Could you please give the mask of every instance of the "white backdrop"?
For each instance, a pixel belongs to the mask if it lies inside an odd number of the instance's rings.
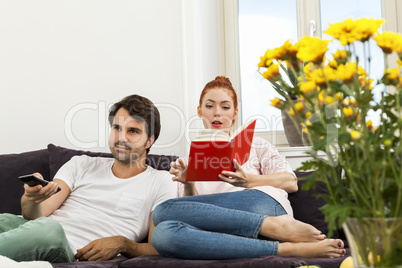
[[[16,153],[45,148],[49,142],[65,147],[97,151],[109,151],[107,144],[109,130],[106,122],[109,105],[130,94],[139,94],[149,98],[159,107],[162,117],[162,131],[160,137],[150,153],[185,154],[186,143],[182,135],[189,118],[195,115],[195,103],[201,89],[206,82],[223,73],[218,55],[221,48],[218,26],[219,6],[217,0],[156,0],[150,1],[134,0],[0,0],[0,153]]]

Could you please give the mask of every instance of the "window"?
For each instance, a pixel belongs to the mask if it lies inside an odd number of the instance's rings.
[[[357,19],[363,17],[379,19],[384,17],[387,23],[383,26],[384,30],[402,32],[402,21],[397,15],[402,9],[402,4],[397,0],[290,0],[224,0],[226,44],[225,44],[226,58],[230,58],[230,65],[226,59],[226,71],[230,77],[238,75],[232,80],[239,81],[237,86],[240,90],[241,102],[241,122],[245,122],[252,117],[258,118],[259,124],[255,127],[258,134],[278,146],[286,146],[287,141],[284,136],[280,111],[270,106],[270,102],[277,94],[267,81],[265,81],[257,71],[257,63],[266,50],[282,45],[288,39],[297,41],[301,36],[312,35],[327,38],[322,32],[326,30],[330,23],[339,22],[348,18]],[[376,77],[381,77],[384,65],[382,57],[374,56],[371,64],[370,75]],[[376,51],[373,47],[371,53],[382,53],[380,49]],[[232,30],[233,25],[238,26],[238,32]],[[237,40],[239,46],[233,45],[233,40]],[[381,92],[382,88],[376,88],[376,93]],[[360,47],[356,54],[363,53]],[[237,21],[232,18],[237,16]],[[226,18],[230,19],[229,24]],[[237,57],[237,61],[232,60]]]

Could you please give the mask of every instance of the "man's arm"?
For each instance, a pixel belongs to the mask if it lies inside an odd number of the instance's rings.
[[[35,219],[39,217],[44,217],[48,216],[61,206],[61,205],[66,199],[70,193],[70,189],[64,181],[56,179],[44,187],[40,185],[38,185],[31,187],[25,184],[24,186],[25,190],[24,194],[21,198],[21,202],[22,214],[24,218],[30,220]],[[58,186],[60,185],[61,191],[55,194]],[[36,176],[43,179],[40,173],[35,173]]]
[[[150,242],[152,238],[152,234],[155,227],[152,220],[152,212],[150,215],[150,227],[148,237],[148,243],[141,243],[135,242],[125,237],[121,236],[116,236],[103,238],[95,240],[91,242],[87,245],[81,249],[78,249],[75,257],[81,261],[97,261],[113,259],[119,254],[123,255],[130,258],[145,255],[158,255],[158,253],[155,249]]]

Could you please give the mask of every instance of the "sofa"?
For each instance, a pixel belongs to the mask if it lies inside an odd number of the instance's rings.
[[[0,213],[11,213],[21,215],[20,198],[23,193],[23,184],[18,180],[18,176],[29,174],[35,172],[39,172],[48,180],[52,179],[59,168],[73,156],[85,154],[95,157],[112,157],[111,153],[104,153],[75,150],[50,144],[44,149],[15,154],[6,154],[0,155]],[[117,268],[142,267],[162,268],[191,267],[248,267],[252,268],[265,267],[282,268],[297,267],[304,262],[311,265],[317,265],[323,268],[338,268],[343,260],[349,253],[348,249],[345,257],[333,259],[325,258],[302,258],[270,256],[255,258],[223,260],[186,260],[182,259],[166,258],[159,256],[143,256],[135,258],[127,258],[123,256],[119,256],[112,260],[95,262],[53,263],[52,266],[56,268],[78,268],[113,267]],[[315,197],[316,193],[325,193],[325,187],[318,183],[316,188],[308,191],[302,190],[303,181],[301,178],[310,174],[309,172],[306,173],[297,173],[299,180],[299,191],[288,195],[294,211],[295,218],[302,221],[313,225],[324,233],[328,233],[328,227],[324,220],[324,216],[318,209],[326,203],[323,199]],[[170,167],[170,162],[178,157],[171,155],[163,155],[149,154],[147,157],[147,163],[155,168],[162,170],[168,170]],[[334,231],[333,237],[343,239],[347,245],[342,230]]]

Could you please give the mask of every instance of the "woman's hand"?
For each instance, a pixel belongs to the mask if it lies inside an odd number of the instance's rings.
[[[170,167],[169,173],[173,175],[175,176],[171,179],[174,181],[177,181],[182,183],[186,183],[186,179],[187,165],[183,159],[181,158],[180,157],[177,161],[173,162],[170,163],[171,169]]]
[[[250,183],[248,174],[243,171],[239,163],[235,160],[233,160],[234,168],[235,172],[227,171],[222,171],[222,172],[219,176],[219,178],[226,182],[227,182],[237,187],[243,187],[248,188]]]

